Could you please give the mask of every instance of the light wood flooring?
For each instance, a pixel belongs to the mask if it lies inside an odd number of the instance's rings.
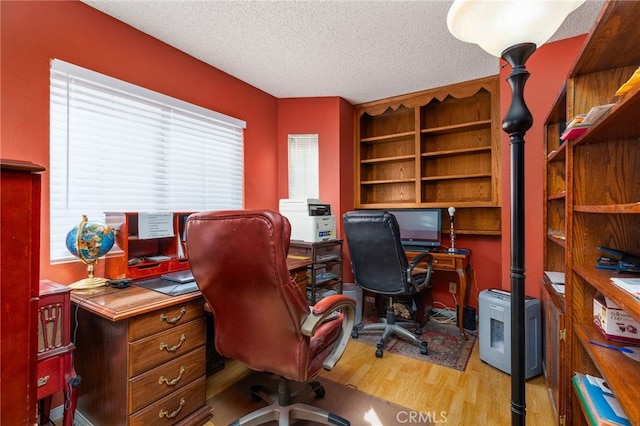
[[[476,340],[470,360],[464,372],[385,352],[383,358],[375,358],[375,348],[351,339],[342,358],[331,372],[322,372],[321,375],[339,383],[351,385],[360,390],[421,413],[434,412],[445,412],[447,425],[511,425],[510,403],[511,399],[511,387],[510,376],[481,361],[478,354],[479,345]],[[528,426],[548,426],[555,423],[554,412],[544,379],[541,375],[526,381],[526,399],[527,409],[526,422]],[[221,391],[248,373],[247,367],[237,361],[227,360],[224,369],[207,379],[207,399]],[[214,425],[209,421],[208,426]]]

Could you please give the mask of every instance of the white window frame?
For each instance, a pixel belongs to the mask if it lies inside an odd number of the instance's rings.
[[[77,259],[66,249],[65,240],[68,231],[80,222],[84,213],[90,220],[104,221],[104,213],[108,211],[182,212],[242,208],[244,192],[243,135],[246,122],[54,58],[51,62],[50,135],[50,252],[52,264]]]
[[[289,198],[306,198],[319,199],[319,143],[318,134],[288,134],[288,194]]]

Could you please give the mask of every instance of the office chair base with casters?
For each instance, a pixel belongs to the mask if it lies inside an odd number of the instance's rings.
[[[288,426],[293,420],[306,420],[315,422],[320,424],[344,426],[350,426],[350,422],[345,419],[334,414],[316,407],[310,405],[299,403],[294,403],[293,400],[298,394],[292,392],[291,387],[291,382],[287,379],[280,376],[278,384],[278,389],[277,393],[270,393],[265,387],[258,385],[251,386],[251,397],[256,401],[264,401],[269,405],[246,415],[232,423],[231,426],[252,425],[258,425],[273,421],[277,421],[280,426]],[[315,392],[317,398],[324,398],[325,391],[323,386],[319,382],[315,381],[306,384],[305,388],[309,388]]]
[[[360,332],[375,331],[383,331],[381,338],[377,344],[377,348],[375,354],[377,358],[382,358],[383,354],[383,349],[389,338],[393,335],[403,338],[420,347],[420,353],[424,355],[428,355],[428,343],[416,337],[422,333],[422,327],[420,323],[412,321],[406,321],[396,322],[395,313],[393,306],[393,298],[389,297],[386,311],[386,318],[381,322],[354,327],[352,333],[352,337],[357,339]],[[414,335],[406,328],[415,327]]]

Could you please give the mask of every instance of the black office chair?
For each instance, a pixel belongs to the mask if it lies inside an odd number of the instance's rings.
[[[377,345],[376,356],[382,358],[384,345],[392,334],[402,337],[419,346],[422,354],[428,355],[427,343],[416,337],[422,333],[422,323],[414,321],[404,321],[396,322],[396,315],[394,311],[394,299],[403,298],[413,298],[420,308],[421,298],[423,292],[430,292],[430,278],[432,267],[432,256],[428,253],[421,253],[409,263],[401,243],[399,228],[395,217],[387,211],[353,211],[344,214],[343,218],[345,235],[356,285],[379,296],[386,298],[386,319],[381,322],[354,327],[352,336],[357,339],[359,332],[382,331],[382,336]],[[415,335],[406,329],[415,327]]]

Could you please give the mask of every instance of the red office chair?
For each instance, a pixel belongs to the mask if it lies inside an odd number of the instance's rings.
[[[349,425],[348,421],[336,415],[311,406],[292,403],[291,381],[309,383],[318,397],[324,396],[324,390],[318,382],[310,383],[322,369],[331,370],[342,355],[350,336],[354,321],[355,299],[342,295],[328,296],[310,308],[303,293],[290,276],[286,263],[290,234],[290,224],[286,218],[273,211],[244,210],[195,213],[189,216],[186,226],[187,252],[194,277],[214,316],[216,349],[223,356],[241,361],[251,369],[275,374],[280,377],[277,396],[268,394],[258,387],[252,388],[252,397],[265,399],[270,405],[247,415],[232,424],[258,424],[279,419],[279,425],[287,425],[290,419],[303,419],[325,424]]]

